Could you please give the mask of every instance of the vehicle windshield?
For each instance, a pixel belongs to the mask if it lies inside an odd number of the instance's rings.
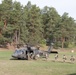
[[[22,54],[22,50],[16,50],[15,53],[20,54]]]

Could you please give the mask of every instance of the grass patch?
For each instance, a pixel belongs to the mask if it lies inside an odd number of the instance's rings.
[[[10,60],[11,56],[11,54],[14,52],[12,51],[0,51],[0,74],[3,75],[76,75],[76,61],[75,59],[74,63],[68,63],[70,62],[69,58],[70,60],[70,55],[71,57],[72,53],[69,52],[59,52],[59,56],[58,60],[54,62],[54,57],[55,55],[54,54],[50,54],[50,55],[49,59],[44,61],[44,59],[32,60]],[[66,62],[64,62],[63,64],[62,59],[63,54],[67,55],[67,59],[68,58]],[[76,53],[75,53],[72,54],[75,56],[76,58]]]

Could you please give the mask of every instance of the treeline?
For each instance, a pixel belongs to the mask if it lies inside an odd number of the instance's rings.
[[[54,41],[54,46],[57,47],[71,47],[76,45],[76,23],[74,19],[74,18],[68,16],[68,13],[65,12],[62,16],[60,16],[54,7],[50,7],[46,6],[42,9],[41,9],[35,5],[32,5],[31,2],[29,2],[24,6],[20,4],[22,3],[15,1],[14,2],[11,0],[2,0],[2,3],[0,5],[0,45],[6,45],[8,43],[18,44],[22,44],[29,43],[33,45],[40,44],[45,44],[45,39],[49,38],[53,43]]]

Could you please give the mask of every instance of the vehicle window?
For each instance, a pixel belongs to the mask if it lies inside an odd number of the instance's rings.
[[[22,54],[24,54],[24,51],[22,51]]]

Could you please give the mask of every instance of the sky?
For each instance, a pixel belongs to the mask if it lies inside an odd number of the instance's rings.
[[[29,1],[32,3],[30,4],[35,4],[41,8],[41,10],[44,6],[53,7],[54,7],[60,15],[63,15],[64,12],[66,12],[70,15],[67,16],[70,16],[76,20],[76,0],[14,0],[12,1],[17,1],[21,3],[21,4],[25,6],[28,2]],[[1,2],[3,0],[0,0],[0,4]]]

